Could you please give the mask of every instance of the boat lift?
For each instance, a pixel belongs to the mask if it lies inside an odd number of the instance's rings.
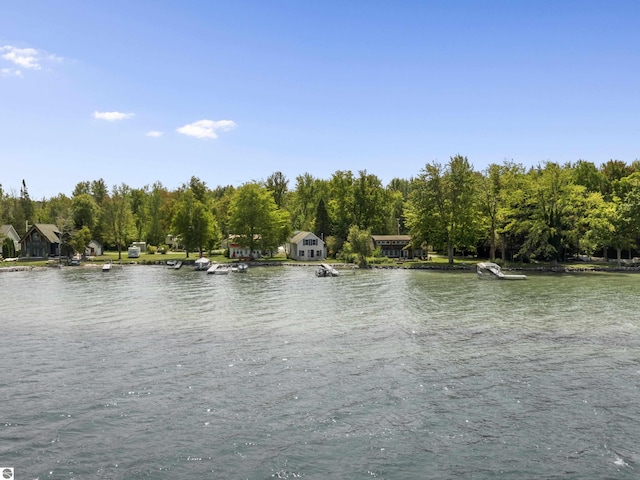
[[[498,264],[490,262],[482,262],[477,264],[477,272],[478,278],[485,279],[512,280],[520,280],[528,278],[526,275],[507,275],[502,272],[501,268]]]

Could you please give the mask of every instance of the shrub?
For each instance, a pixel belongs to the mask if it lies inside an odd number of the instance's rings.
[[[2,257],[7,258],[12,258],[16,256],[16,252],[14,242],[9,238],[5,238],[2,245]]]
[[[147,246],[147,253],[151,254],[155,254],[158,250],[158,247],[149,245],[151,246]]]

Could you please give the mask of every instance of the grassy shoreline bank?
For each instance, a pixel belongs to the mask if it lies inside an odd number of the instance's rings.
[[[22,271],[34,269],[63,267],[67,268],[100,267],[106,263],[111,263],[124,266],[146,265],[155,266],[167,266],[167,262],[176,261],[182,261],[185,266],[192,266],[198,257],[198,253],[193,253],[187,258],[184,252],[171,252],[167,254],[142,254],[137,258],[129,258],[125,255],[119,260],[117,252],[107,252],[103,255],[98,257],[91,257],[81,262],[80,266],[70,266],[67,259],[19,259],[0,263],[0,271]],[[548,273],[585,273],[594,272],[633,273],[640,272],[640,265],[620,265],[616,262],[571,262],[554,264],[544,263],[519,263],[507,262],[502,265],[504,271],[514,271]],[[421,260],[409,260],[401,261],[396,259],[378,258],[372,258],[366,269],[403,269],[475,272],[476,264],[487,260],[472,258],[455,258],[453,265],[449,264],[445,256],[431,256],[429,261]],[[244,262],[254,267],[268,266],[309,267],[317,266],[320,262],[303,262],[293,261],[282,255]],[[238,259],[232,259],[219,255],[206,255],[212,262],[221,263],[237,263]],[[329,263],[338,267],[351,268],[355,266],[333,259],[327,259],[323,263]]]

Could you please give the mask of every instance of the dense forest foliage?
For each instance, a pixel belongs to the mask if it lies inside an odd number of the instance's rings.
[[[640,164],[611,160],[600,166],[584,161],[564,165],[548,162],[529,169],[510,161],[490,165],[485,171],[476,171],[465,156],[456,155],[445,164],[429,163],[413,179],[393,178],[386,187],[377,176],[366,171],[337,171],[328,179],[319,179],[306,172],[291,181],[280,172],[275,172],[264,181],[211,188],[197,176],[171,192],[158,182],[138,189],[122,184],[108,187],[103,179],[89,180],[77,184],[70,197],[62,193],[50,199],[31,200],[24,180],[19,192],[0,188],[0,224],[12,224],[20,234],[27,223],[52,223],[58,225],[68,249],[80,252],[92,238],[112,248],[123,248],[133,241],[146,241],[148,245],[163,248],[168,234],[179,236],[187,251],[213,249],[231,234],[251,248],[277,249],[294,230],[309,230],[324,238],[331,254],[336,255],[343,250],[351,232],[374,234],[410,234],[415,247],[426,245],[453,258],[454,253],[474,253],[490,259],[562,261],[578,255],[607,255],[608,249],[619,259],[635,254],[640,236]]]

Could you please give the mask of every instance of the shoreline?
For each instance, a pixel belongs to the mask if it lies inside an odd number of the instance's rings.
[[[578,266],[560,266],[503,267],[504,271],[516,271],[528,273],[556,273],[560,274],[585,273],[640,273],[640,266],[625,266],[591,265],[582,267]],[[447,272],[466,272],[475,273],[475,264],[443,265],[411,265],[401,264],[369,265],[363,269],[367,270],[427,270]],[[96,263],[88,262],[77,266],[53,264],[49,265],[16,265],[6,266],[0,265],[0,273],[5,272],[31,271],[46,270],[54,268],[102,268],[103,263]],[[317,267],[321,262],[312,263],[288,262],[243,262],[252,267]],[[126,267],[145,266],[168,267],[165,261],[149,262],[139,262],[129,261],[127,262],[113,262],[114,266]],[[337,263],[330,264],[339,269],[362,269],[358,266],[353,264]],[[194,261],[186,260],[183,265],[188,268],[193,267]]]

